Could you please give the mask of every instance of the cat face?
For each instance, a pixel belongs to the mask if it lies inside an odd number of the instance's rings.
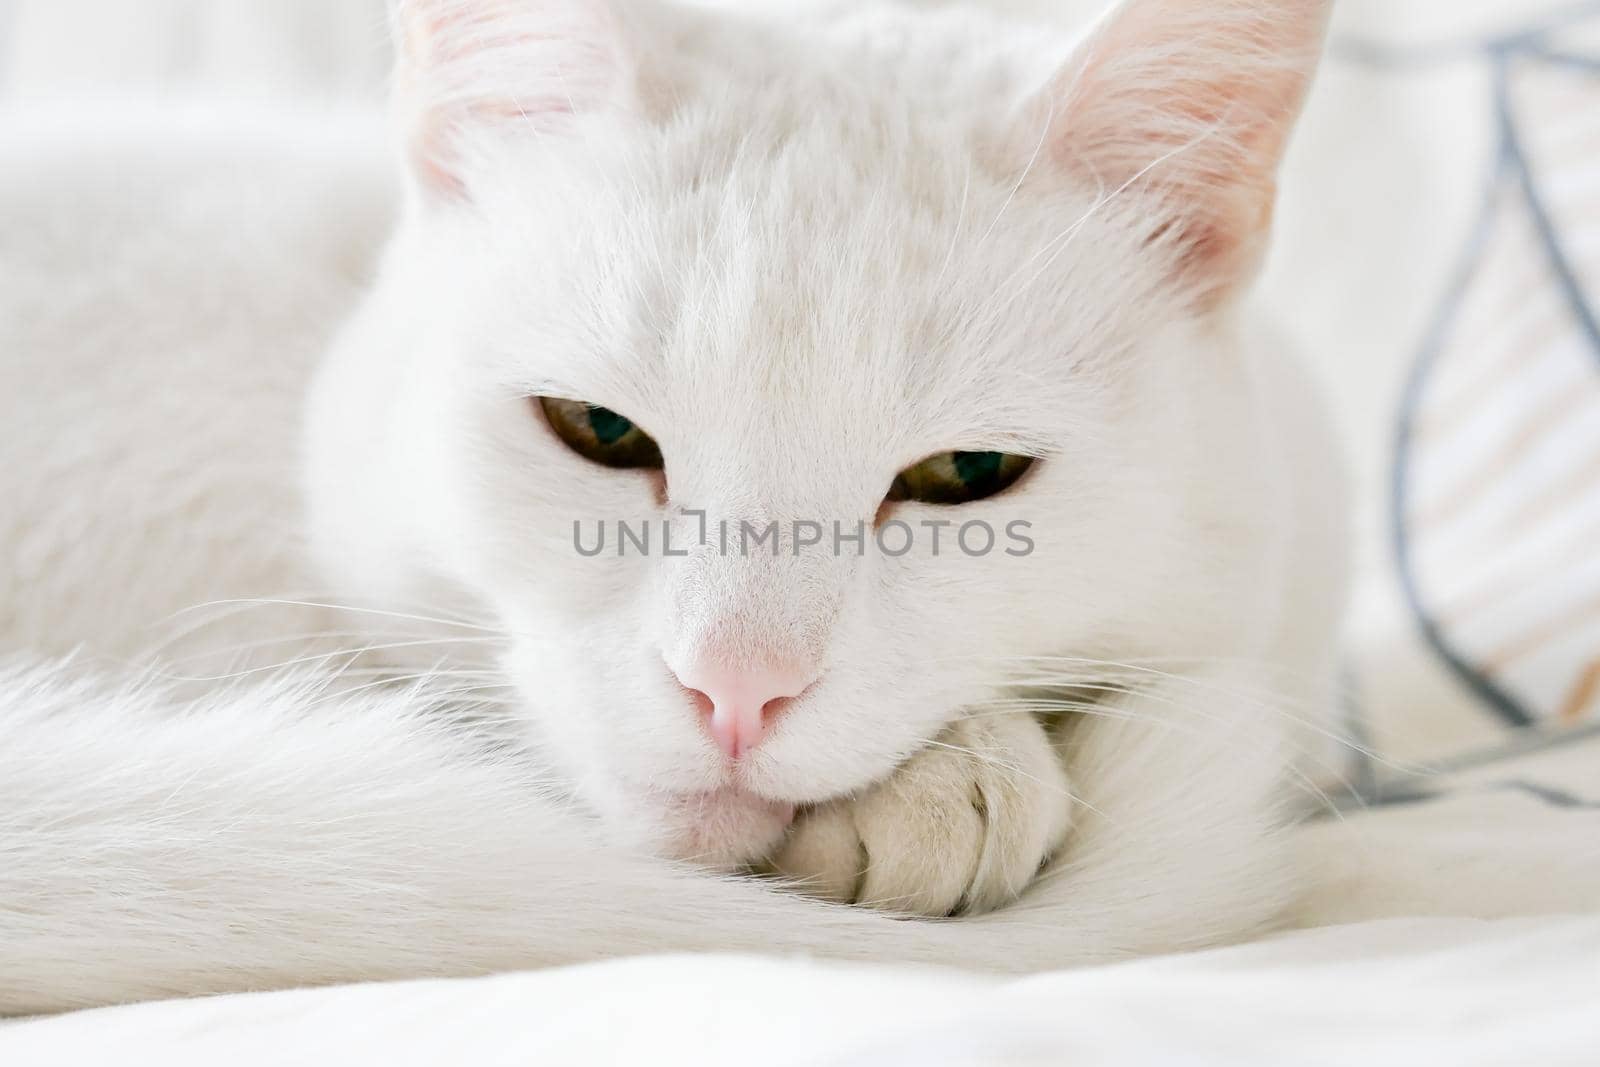
[[[1117,441],[1119,413],[1136,400],[1125,378],[1105,377],[1108,353],[1126,353],[1150,322],[1149,279],[1124,275],[1136,298],[1115,300],[1145,315],[1083,319],[1059,315],[1061,299],[1100,299],[1106,283],[1064,256],[1049,264],[1062,217],[1076,218],[1090,207],[1061,196],[1005,202],[1016,175],[975,169],[969,181],[933,144],[908,137],[866,169],[847,123],[829,121],[782,132],[759,165],[709,171],[698,160],[749,129],[742,114],[694,139],[645,129],[596,150],[602,156],[511,168],[539,179],[487,192],[443,240],[464,242],[433,261],[496,265],[430,281],[430,291],[454,290],[435,390],[452,403],[433,432],[450,445],[443,480],[458,518],[462,554],[517,642],[506,663],[568,771],[606,789],[632,823],[679,797],[730,788],[785,804],[816,801],[871,783],[965,710],[1027,670],[1024,657],[1068,648],[1092,634],[1078,629],[1077,606],[1106,575],[1131,569],[1120,524],[1133,509],[1168,522],[1161,502],[1136,482],[1106,479],[1107,442]],[[793,671],[801,677],[751,697],[785,698],[764,738],[735,762],[717,745],[702,697],[686,688],[717,663],[734,672]],[[897,474],[950,452],[1040,457],[1008,491],[960,505],[889,499]],[[583,399],[624,417],[649,434],[662,467],[615,468],[578,454],[531,396]],[[1115,231],[1085,227],[1100,246],[1127,239]],[[648,553],[619,530],[646,531]],[[1147,420],[1137,411],[1120,415],[1124,430]],[[690,193],[679,175],[701,166]]]
[[[1304,74],[1271,106],[1160,62],[1136,74],[1245,101],[1212,145],[1178,151],[1219,114],[1177,91],[1161,113],[1120,100],[1126,70],[1095,80],[1111,58],[1139,57],[1144,35],[1182,33],[1139,2],[1081,49],[1060,78],[985,22],[895,15],[789,31],[641,11],[660,43],[650,53],[602,3],[505,3],[401,5],[407,91],[417,99],[415,201],[366,317],[384,319],[392,355],[382,416],[391,493],[415,502],[381,567],[435,573],[492,609],[508,638],[501,665],[544,751],[619,833],[671,854],[725,864],[754,860],[779,840],[793,807],[842,795],[879,779],[959,716],[993,710],[1030,676],[1030,658],[1116,647],[1169,604],[1188,558],[1182,430],[1207,359],[1226,342],[1218,308],[1250,268],[1278,150]],[[1266,22],[1314,49],[1319,4]],[[1155,183],[1144,180],[1163,156],[1187,160]],[[346,345],[374,346],[358,327]]]

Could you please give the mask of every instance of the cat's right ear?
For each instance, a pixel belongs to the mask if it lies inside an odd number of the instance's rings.
[[[508,137],[562,137],[584,116],[631,111],[634,102],[635,70],[619,21],[608,0],[391,0],[391,17],[398,57],[394,95],[417,182],[426,197],[450,199],[470,198],[473,170],[485,148]]]
[[[1102,202],[1121,197],[1143,206],[1152,239],[1165,244],[1178,263],[1178,280],[1193,292],[1196,304],[1210,307],[1240,289],[1258,266],[1270,226],[1278,167],[1318,62],[1333,0],[1121,0],[1082,44],[1075,58],[1031,105],[1025,127],[1041,153],[1101,190]]]

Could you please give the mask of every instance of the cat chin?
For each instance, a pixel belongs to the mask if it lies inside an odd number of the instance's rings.
[[[795,814],[795,805],[772,801],[729,786],[711,791],[679,793],[652,792],[644,799],[654,810],[653,848],[667,857],[718,869],[733,870],[758,862],[771,854],[782,840]]]

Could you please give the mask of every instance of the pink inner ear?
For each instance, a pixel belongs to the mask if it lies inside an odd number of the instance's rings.
[[[535,128],[549,129],[549,124],[533,123],[534,115],[546,118],[572,115],[572,107],[566,100],[552,101],[539,112],[529,112],[510,102],[486,100],[463,102],[452,109],[436,109],[420,115],[411,140],[413,164],[424,184],[438,192],[455,197],[467,195],[466,182],[460,177],[461,163],[453,141],[466,128],[499,126],[510,127],[517,123],[528,122]]]
[[[400,53],[399,94],[412,113],[412,151],[419,180],[429,190],[453,197],[467,195],[462,145],[472,137],[497,131],[556,133],[578,112],[600,112],[617,106],[625,93],[628,67],[619,27],[606,0],[403,0],[397,20]]]
[[[1063,166],[1087,175],[1111,193],[1126,186],[1160,197],[1165,214],[1152,230],[1152,240],[1177,244],[1180,274],[1199,289],[1202,301],[1214,300],[1250,274],[1270,226],[1278,165],[1316,64],[1329,6],[1327,0],[1210,0],[1128,0],[1095,35],[1055,88],[1054,155]]]

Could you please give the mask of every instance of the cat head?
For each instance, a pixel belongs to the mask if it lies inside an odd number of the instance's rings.
[[[1230,348],[1232,312],[1264,249],[1279,157],[1316,61],[1327,10],[1321,0],[1128,0],[1077,44],[1056,48],[980,16],[877,9],[829,20],[773,20],[589,0],[400,0],[397,98],[407,141],[410,204],[373,296],[322,375],[313,411],[313,529],[321,556],[350,592],[398,597],[438,588],[465,591],[496,618],[515,705],[583,799],[623,833],[676,855],[729,864],[756,858],[781,836],[790,807],[842,795],[879,779],[957,717],[991,710],[1030,674],[1031,657],[1114,648],[1181,624],[1205,595],[1205,516],[1196,503],[1195,409]]]

